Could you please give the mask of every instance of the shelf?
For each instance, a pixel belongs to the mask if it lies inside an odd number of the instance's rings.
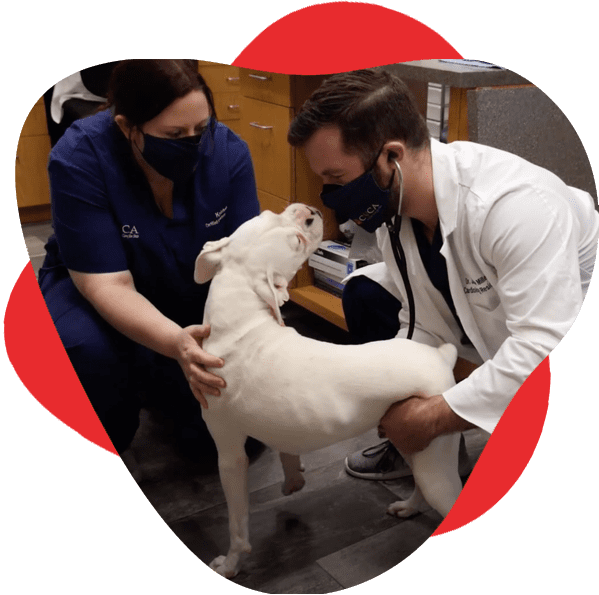
[[[301,306],[341,328],[347,331],[347,326],[345,320],[342,307],[341,299],[312,285],[308,285],[290,290],[290,299],[295,303]]]

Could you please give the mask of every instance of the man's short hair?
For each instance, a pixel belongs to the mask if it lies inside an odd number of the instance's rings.
[[[326,126],[335,126],[340,129],[345,151],[351,154],[358,154],[365,165],[372,162],[385,142],[392,140],[401,140],[410,148],[417,150],[429,145],[430,135],[426,124],[409,89],[402,80],[381,68],[374,68],[332,75],[326,79],[304,104],[292,122],[288,132],[288,142],[295,147],[303,147],[316,131]]]

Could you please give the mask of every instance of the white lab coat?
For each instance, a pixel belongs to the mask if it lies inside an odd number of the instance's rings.
[[[404,218],[400,234],[415,300],[416,320],[414,340],[433,345],[449,341],[457,346],[460,356],[475,363],[485,362],[466,379],[445,393],[444,398],[458,415],[491,433],[519,387],[558,343],[574,322],[582,303],[581,274],[588,287],[599,236],[599,216],[588,193],[569,187],[550,172],[508,153],[470,142],[456,142],[446,145],[433,140],[431,145],[434,188],[443,240],[441,252],[446,260],[451,293],[458,316],[473,346],[460,345],[462,334],[442,295],[433,286],[422,264],[410,220]],[[376,231],[384,262],[360,269],[354,274],[364,274],[381,284],[401,301],[400,321],[402,328],[398,336],[406,336],[409,317],[405,288],[393,256],[387,229],[383,227]]]

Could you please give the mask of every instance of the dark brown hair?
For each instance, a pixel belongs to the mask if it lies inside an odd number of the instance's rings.
[[[422,149],[431,139],[425,120],[419,111],[411,93],[403,81],[381,68],[376,68],[337,74],[327,78],[305,103],[290,125],[287,142],[296,147],[302,147],[317,130],[328,125],[339,127],[346,152],[359,155],[365,167],[373,160],[385,142],[396,139],[404,141],[409,148]]]
[[[123,115],[131,126],[140,127],[158,115],[174,101],[194,90],[201,90],[207,98],[212,119],[216,119],[213,95],[203,78],[197,71],[192,60],[137,59],[121,61],[114,69],[109,83],[107,107],[112,109],[114,115]]]

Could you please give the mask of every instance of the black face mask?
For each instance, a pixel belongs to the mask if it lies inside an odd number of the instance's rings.
[[[144,133],[144,147],[141,153],[146,162],[161,175],[171,180],[176,184],[184,183],[190,179],[199,164],[200,156],[200,146],[203,134],[176,139],[160,138]]]
[[[344,185],[330,184],[324,184],[320,197],[324,205],[334,210],[340,223],[351,219],[366,231],[372,233],[390,218],[391,189],[395,175],[394,171],[387,189],[381,189],[373,176],[374,165],[359,177]]]

